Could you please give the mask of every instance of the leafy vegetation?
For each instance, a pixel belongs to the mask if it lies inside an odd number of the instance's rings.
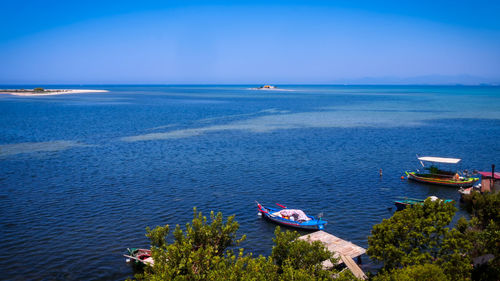
[[[500,193],[497,194],[473,194],[471,204],[468,208],[472,215],[470,222],[461,217],[454,228],[449,226],[457,210],[452,203],[427,200],[421,205],[416,205],[396,213],[392,217],[373,227],[372,234],[368,239],[369,248],[367,252],[373,260],[380,262],[383,266],[379,273],[370,278],[375,281],[426,280],[500,280]],[[151,240],[152,254],[156,264],[135,277],[140,280],[267,280],[275,281],[288,280],[357,280],[349,271],[324,270],[322,261],[329,260],[336,265],[333,255],[319,242],[301,241],[297,232],[282,232],[278,226],[275,231],[274,244],[271,255],[267,257],[248,254],[242,248],[238,248],[239,244],[245,240],[245,236],[237,237],[239,226],[232,215],[224,221],[221,212],[216,215],[211,211],[210,222],[195,207],[193,221],[187,224],[184,231],[177,225],[173,233],[173,242],[169,243],[167,239],[170,229],[168,225],[148,228],[146,236]],[[474,258],[486,256],[490,257],[486,263],[477,263],[473,268]]]
[[[187,224],[183,232],[178,224],[173,233],[173,242],[168,244],[169,225],[159,226],[153,229],[147,228],[147,236],[151,241],[154,266],[145,268],[144,273],[135,275],[138,280],[278,280],[332,280],[336,271],[323,270],[321,263],[326,259],[336,262],[332,255],[320,242],[310,242],[298,239],[299,233],[290,231],[282,232],[278,226],[275,231],[274,246],[270,257],[259,256],[255,257],[251,254],[245,254],[244,249],[235,247],[245,240],[245,236],[237,237],[237,232],[239,225],[231,215],[224,223],[221,212],[216,215],[211,211],[210,222],[195,208],[192,222]],[[341,272],[336,280],[355,280],[354,276],[348,272]]]
[[[372,234],[368,239],[369,248],[367,252],[373,260],[383,263],[383,269],[373,280],[500,280],[500,229],[498,224],[500,217],[500,193],[494,194],[478,194],[473,194],[468,208],[473,218],[469,221],[463,218],[459,219],[454,229],[448,227],[456,211],[452,203],[434,202],[426,200],[423,205],[416,205],[396,213],[392,217],[373,227]],[[474,259],[486,255],[494,258],[484,264],[478,264],[473,268]]]
[[[473,192],[469,195],[466,195],[465,200],[469,204],[466,204],[467,211],[476,219],[475,226],[483,229],[487,228],[492,222],[500,222],[500,193],[493,194],[488,192],[482,194],[478,192]]]
[[[44,92],[45,90],[45,89],[41,87],[36,87],[38,88],[34,88],[33,91],[36,92]]]
[[[477,265],[472,272],[472,278],[475,280],[500,280],[500,193],[492,194],[488,192],[483,194],[474,191],[466,200],[467,204],[467,210],[472,214],[472,219],[468,222],[464,220],[460,221],[456,226],[466,233],[467,237],[473,244],[473,249],[470,254],[473,258],[490,255],[494,257],[486,263]]]
[[[421,205],[415,205],[402,211],[395,213],[392,217],[373,227],[372,234],[368,239],[369,246],[367,253],[371,258],[384,264],[383,271],[387,271],[412,266],[430,264],[434,264],[440,267],[451,280],[462,280],[469,276],[472,268],[470,260],[467,255],[472,247],[471,243],[466,239],[465,234],[460,232],[456,229],[451,229],[447,227],[450,223],[456,211],[452,203],[445,203],[428,199]]]
[[[422,265],[414,265],[406,267],[399,269],[394,269],[389,272],[384,272],[374,277],[372,281],[412,281],[416,280],[437,281],[448,281],[450,280],[439,266],[432,264],[426,264]]]

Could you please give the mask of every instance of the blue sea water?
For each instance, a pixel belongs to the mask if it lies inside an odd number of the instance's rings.
[[[322,212],[328,223],[326,231],[365,247],[372,226],[391,216],[395,209],[392,201],[399,196],[422,198],[432,195],[459,201],[456,189],[415,183],[400,179],[405,170],[420,168],[415,154],[462,158],[460,169],[490,170],[493,162],[500,168],[500,87],[432,86],[280,86],[284,91],[251,90],[252,85],[210,86],[101,86],[87,88],[108,89],[109,93],[95,93],[37,97],[0,96],[0,267],[5,280],[43,279],[48,280],[122,280],[134,274],[122,255],[126,247],[145,247],[149,245],[145,233],[145,226],[184,224],[191,221],[194,206],[208,215],[211,210],[235,216],[240,225],[240,233],[248,236],[242,247],[254,253],[268,255],[271,249],[274,225],[257,217],[256,200],[264,204],[280,203],[315,214]],[[369,270],[372,265],[365,257],[363,266]],[[466,215],[457,202],[458,216]]]

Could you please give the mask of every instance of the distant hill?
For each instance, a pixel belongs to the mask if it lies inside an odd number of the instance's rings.
[[[427,75],[411,77],[397,77],[393,76],[375,77],[366,77],[355,79],[339,79],[334,83],[347,84],[400,84],[435,85],[500,85],[500,79],[487,78],[469,75],[465,74],[461,75],[440,75],[437,74],[433,75]]]

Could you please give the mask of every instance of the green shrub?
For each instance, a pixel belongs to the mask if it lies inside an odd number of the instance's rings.
[[[216,215],[211,211],[210,221],[194,208],[194,216],[192,222],[187,224],[183,231],[178,224],[173,233],[173,243],[168,243],[169,226],[159,226],[153,229],[147,228],[147,237],[151,239],[152,251],[152,256],[155,262],[153,267],[146,267],[144,273],[134,276],[140,280],[253,280],[257,281],[266,280],[274,281],[295,280],[333,280],[333,275],[336,271],[323,270],[320,263],[326,259],[332,259],[332,255],[320,242],[312,243],[297,239],[300,235],[296,232],[281,232],[279,227],[276,228],[272,255],[268,257],[259,256],[254,258],[253,254],[245,254],[244,249],[236,247],[245,239],[244,235],[239,238],[236,233],[239,226],[232,215],[224,222],[221,212]],[[342,280],[356,280],[352,274],[342,272],[339,276]]]

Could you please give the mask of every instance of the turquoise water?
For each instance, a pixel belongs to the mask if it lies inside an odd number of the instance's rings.
[[[236,215],[242,233],[248,234],[243,247],[257,254],[270,254],[274,225],[257,217],[256,200],[264,204],[280,203],[305,210],[314,215],[323,212],[328,223],[326,231],[365,247],[371,227],[394,212],[393,200],[400,196],[423,198],[431,195],[458,200],[458,193],[452,188],[417,184],[400,179],[405,170],[419,168],[415,154],[462,158],[460,169],[490,170],[491,164],[500,164],[500,87],[426,86],[279,86],[285,91],[266,91],[250,90],[254,85],[208,86],[101,86],[89,89],[106,89],[111,92],[39,97],[19,97],[0,95],[0,177],[1,243],[0,264],[6,279],[121,280],[134,274],[121,255],[126,247],[148,246],[144,228],[161,224],[184,224],[191,219],[194,205],[207,214],[211,210]],[[365,258],[365,270],[374,266]],[[383,178],[379,177],[379,169],[383,169]]]

